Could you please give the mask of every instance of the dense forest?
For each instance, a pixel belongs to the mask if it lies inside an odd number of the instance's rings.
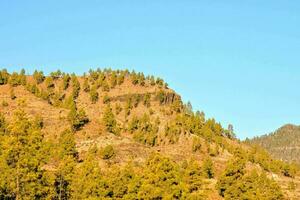
[[[295,162],[300,163],[300,127],[293,125],[289,124],[280,128],[274,132],[269,134],[258,137],[256,137],[250,140],[246,140],[247,143],[250,143],[254,145],[258,145],[264,148],[273,156],[278,159],[283,160],[289,162]]]
[[[202,111],[194,111],[191,104],[182,102],[181,97],[173,91],[163,79],[127,70],[95,69],[80,76],[56,71],[46,75],[41,71],[36,71],[30,76],[25,71],[8,73],[4,68],[0,74],[0,199],[156,199],[300,199],[299,166],[274,159],[262,148],[241,142],[236,138],[232,124],[226,129],[214,119],[207,119]]]

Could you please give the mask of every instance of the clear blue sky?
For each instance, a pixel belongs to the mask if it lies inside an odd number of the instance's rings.
[[[203,110],[209,117],[214,117],[225,126],[232,123],[238,136],[243,138],[270,132],[286,123],[300,124],[300,0],[244,0],[210,0],[204,1],[190,0],[182,1],[156,0],[100,1],[64,0],[34,1],[2,1],[0,3],[0,67],[5,67],[11,71],[23,68],[30,72],[34,69],[41,69],[47,72],[60,68],[64,71],[81,73],[91,68],[99,67],[128,68],[163,77],[186,101],[190,100],[195,109]]]

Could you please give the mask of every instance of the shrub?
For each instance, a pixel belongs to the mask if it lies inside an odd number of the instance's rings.
[[[293,164],[283,163],[282,166],[283,164],[282,169],[282,173],[284,176],[294,178],[297,172],[297,169],[295,165]]]
[[[114,149],[112,145],[108,145],[100,151],[101,158],[105,160],[111,159],[115,154],[115,153]]]
[[[2,106],[5,107],[7,107],[8,106],[8,102],[4,100],[2,102]]]
[[[110,102],[110,98],[106,93],[103,98],[103,102],[104,104],[108,104]]]

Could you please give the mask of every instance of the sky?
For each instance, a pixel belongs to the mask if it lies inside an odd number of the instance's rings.
[[[171,0],[118,0],[103,1],[99,0],[46,0],[42,1],[0,0],[0,67],[13,71],[18,71],[23,67],[29,74],[36,68],[47,73],[59,69],[66,72],[81,74],[89,69],[98,67],[126,68],[162,77],[174,90],[180,94],[185,102],[190,101],[194,109],[204,111],[208,118],[213,117],[226,128],[229,123],[233,124],[237,136],[242,139],[271,132],[287,123],[300,124],[300,11],[300,1],[296,0],[226,0]]]

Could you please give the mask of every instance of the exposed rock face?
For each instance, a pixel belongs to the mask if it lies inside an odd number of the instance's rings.
[[[147,96],[145,95],[150,95],[151,101],[155,100],[159,100],[156,97],[156,93],[154,92],[150,92],[152,93],[133,94],[128,94],[111,97],[110,98],[111,102],[112,101],[126,102],[129,98],[134,99],[138,98],[142,100],[143,99]],[[165,93],[164,100],[160,103],[163,105],[169,105],[177,101],[181,102],[181,97],[175,93],[173,92],[167,92],[169,93]]]
[[[175,102],[177,100],[181,101],[181,100],[180,96],[174,93],[166,93],[165,101],[162,103],[166,105],[169,104],[171,104]]]

